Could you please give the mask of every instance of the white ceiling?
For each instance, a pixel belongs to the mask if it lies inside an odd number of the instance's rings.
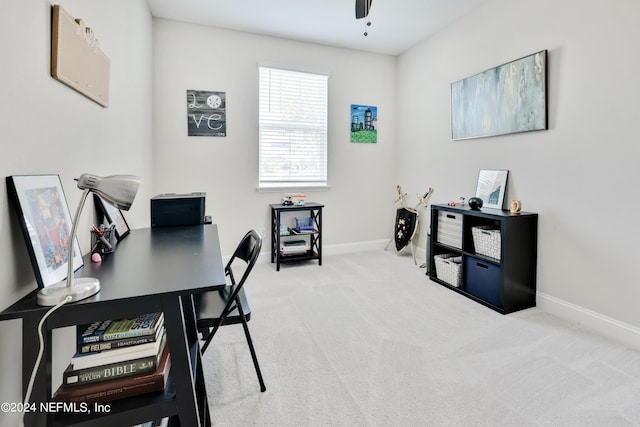
[[[385,54],[396,55],[400,53],[490,0],[373,0],[368,18],[355,20],[355,0],[147,0],[152,16],[253,33]],[[373,24],[369,27],[365,26],[368,19]],[[369,36],[364,36],[366,30]]]

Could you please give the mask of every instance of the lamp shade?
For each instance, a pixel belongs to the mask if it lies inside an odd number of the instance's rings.
[[[128,210],[133,202],[138,190],[141,181],[140,177],[132,175],[116,175],[101,177],[90,174],[82,174],[77,181],[77,187],[84,190],[87,189],[99,195],[111,204],[119,209]]]

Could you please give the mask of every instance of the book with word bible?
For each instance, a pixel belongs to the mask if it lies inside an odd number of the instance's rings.
[[[157,350],[154,350],[151,355],[140,357],[140,354],[135,352],[128,356],[124,356],[124,360],[116,362],[106,363],[95,366],[87,366],[83,368],[78,368],[78,362],[70,364],[63,373],[63,385],[70,386],[76,386],[91,383],[103,382],[119,378],[127,377],[146,372],[151,372],[157,369],[164,347],[166,347],[166,337],[163,336],[159,343]],[[103,363],[106,359],[98,359],[98,363]]]
[[[106,381],[92,383],[76,386],[62,385],[57,389],[53,395],[53,399],[57,401],[78,402],[85,402],[89,403],[98,402],[107,402],[122,398],[135,396],[148,393],[161,391],[165,389],[167,382],[171,364],[168,346],[164,347],[160,360],[156,369],[145,373],[141,373],[133,376],[113,379]]]
[[[163,321],[163,312],[154,312],[135,317],[115,320],[108,320],[100,321],[78,327],[78,345],[109,341],[141,336],[154,335],[157,328],[161,326]]]

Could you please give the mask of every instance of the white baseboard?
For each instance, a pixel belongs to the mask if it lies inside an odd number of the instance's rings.
[[[622,342],[637,349],[640,349],[640,328],[636,327],[601,314],[552,296],[537,291],[536,298],[536,306],[542,310],[562,318],[584,325],[588,328],[608,337]]]
[[[338,255],[348,253],[370,251],[383,250],[389,241],[390,240],[372,240],[374,241],[369,241],[349,243],[341,244],[329,245],[323,246],[323,255]]]

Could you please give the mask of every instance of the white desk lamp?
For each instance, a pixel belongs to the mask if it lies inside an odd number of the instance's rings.
[[[78,222],[86,199],[89,193],[93,192],[99,195],[106,201],[119,209],[128,210],[134,199],[141,181],[140,177],[129,175],[117,175],[102,177],[89,174],[82,174],[77,180],[77,187],[84,190],[73,221],[72,228],[69,238],[68,253],[68,271],[67,278],[53,285],[42,288],[37,295],[37,304],[43,306],[55,306],[69,296],[71,298],[70,302],[81,300],[89,297],[100,291],[100,283],[98,278],[83,277],[74,280],[73,263],[73,244],[75,240]]]

